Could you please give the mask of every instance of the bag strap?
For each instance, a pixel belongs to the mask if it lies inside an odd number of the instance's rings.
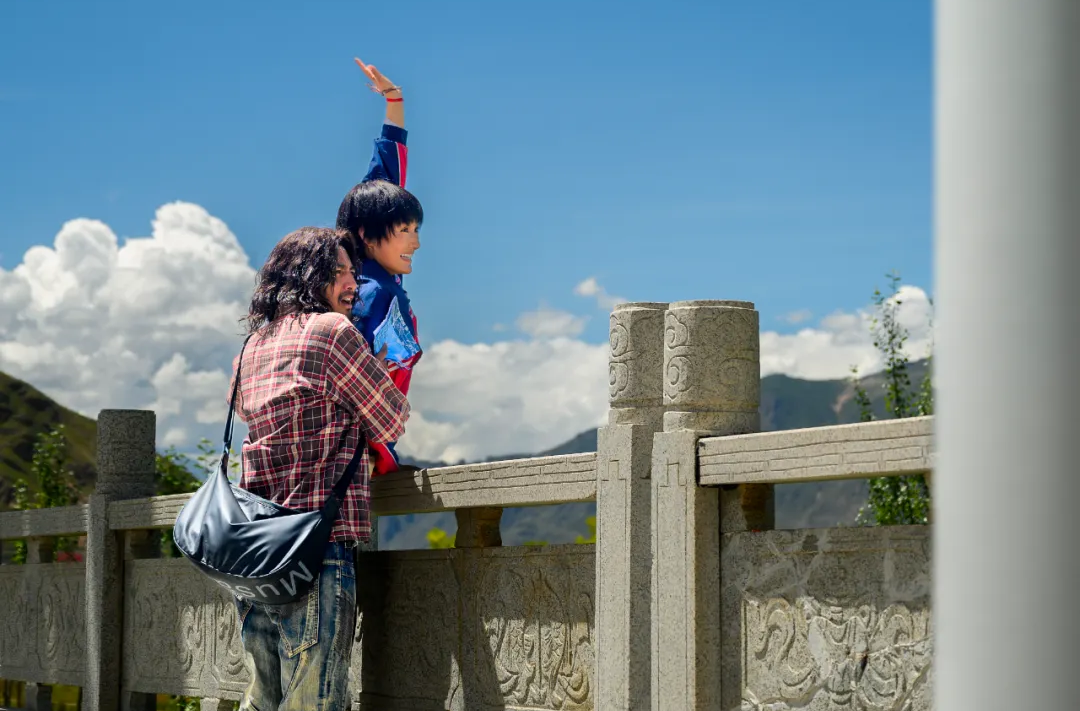
[[[358,440],[354,454],[342,475],[332,488],[332,492],[339,500],[343,502],[361,461],[366,443],[361,430],[358,426]],[[239,390],[241,379],[242,360],[244,351],[252,334],[249,334],[245,339],[238,358],[233,390],[230,398],[225,430],[223,456],[229,456],[232,440],[235,405]]]
[[[333,494],[337,497],[339,501],[344,502],[345,496],[352,482],[361,461],[362,456],[366,446],[366,442],[360,430],[355,451],[353,456],[341,477],[332,489]]]
[[[238,357],[233,390],[230,399],[224,435],[224,455],[227,457],[231,449],[231,445],[233,432],[233,420],[236,400],[238,395],[241,378],[241,373],[243,353],[250,339],[253,334],[249,334],[245,339],[243,343]]]

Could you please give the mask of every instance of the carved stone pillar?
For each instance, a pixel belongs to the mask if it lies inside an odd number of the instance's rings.
[[[653,435],[662,426],[663,404],[663,323],[666,303],[629,303],[616,306],[610,318],[609,394],[610,400],[609,424],[599,430],[597,463],[596,628],[597,681],[593,698],[597,708],[624,711],[648,708],[650,701],[650,670],[651,546],[650,540],[651,506],[650,478]]]
[[[692,301],[672,303],[665,316],[664,385],[664,431],[655,435],[652,463],[652,705],[653,711],[693,711],[720,708],[720,559],[721,533],[719,490],[697,485],[697,447],[700,437],[751,433],[759,430],[760,359],[758,314],[751,303],[739,301]],[[746,495],[748,505],[754,501],[759,514],[772,497],[759,489]],[[741,495],[733,498],[741,507]]]
[[[108,527],[108,506],[112,501],[153,496],[155,488],[155,414],[149,411],[127,410],[102,410],[97,425],[97,485],[89,503],[86,561],[86,666],[83,708],[87,711],[115,711],[119,708],[143,708],[145,699],[131,697],[120,701],[123,582],[123,547],[118,535]]]

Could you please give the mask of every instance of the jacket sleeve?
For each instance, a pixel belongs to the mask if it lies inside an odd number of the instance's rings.
[[[373,180],[384,180],[395,183],[401,187],[405,187],[407,167],[407,149],[406,145],[407,133],[405,129],[387,123],[383,125],[381,136],[374,141],[374,152],[366,174],[362,182]]]
[[[373,348],[375,331],[385,318],[392,300],[391,293],[373,280],[361,282],[357,288],[357,298],[353,308],[352,317],[353,322],[369,346]]]

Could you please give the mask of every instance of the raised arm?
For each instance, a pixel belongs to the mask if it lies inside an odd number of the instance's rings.
[[[385,120],[380,138],[376,139],[374,153],[366,175],[362,182],[370,180],[386,180],[405,188],[407,161],[407,133],[405,129],[404,102],[401,89],[379,71],[374,65],[366,64],[356,57],[355,61],[369,81],[369,88],[384,97],[386,104]]]

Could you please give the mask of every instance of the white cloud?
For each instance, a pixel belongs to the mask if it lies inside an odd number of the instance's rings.
[[[449,340],[428,345],[413,377],[409,398],[415,408],[400,446],[401,451],[421,459],[451,461],[479,459],[489,455],[543,451],[599,424],[607,412],[607,344],[592,345],[569,337],[538,340],[467,344]]]
[[[803,323],[811,319],[813,315],[811,311],[807,309],[802,309],[780,316],[780,320],[792,325]]]
[[[525,334],[537,339],[578,336],[584,329],[587,319],[567,312],[553,309],[542,305],[536,310],[520,314],[516,321],[516,326]]]
[[[626,302],[628,300],[621,297],[610,295],[597,281],[594,277],[590,277],[576,285],[574,292],[575,294],[583,297],[596,299],[597,307],[604,311],[609,312],[618,304]]]
[[[158,431],[163,444],[194,445],[200,436],[218,437],[225,413],[226,371],[241,342],[239,318],[244,314],[256,276],[243,249],[224,223],[196,205],[175,202],[157,210],[150,236],[126,240],[123,246],[109,227],[97,220],[77,219],[64,224],[51,247],[37,246],[28,250],[14,270],[0,270],[0,369],[33,384],[70,408],[94,417],[103,408],[153,408],[158,414]]]
[[[93,417],[103,408],[153,408],[158,414],[159,444],[191,449],[202,435],[217,441],[224,418],[228,371],[242,339],[238,320],[246,309],[256,275],[245,252],[226,225],[195,204],[174,203],[158,209],[150,236],[120,242],[106,224],[81,218],[65,224],[50,247],[34,246],[14,269],[0,271],[0,369],[35,385],[63,404]],[[543,306],[520,316],[515,324],[527,337],[515,341],[501,334],[498,342],[466,344],[451,340],[427,344],[412,384],[413,415],[399,450],[420,459],[453,461],[544,450],[602,422],[607,410],[607,343],[593,344],[580,340],[587,318]],[[761,333],[762,374],[781,373],[815,379],[846,377],[851,364],[868,373],[882,366],[870,338],[868,312],[835,313],[793,334]],[[907,351],[915,358],[927,355],[929,302],[921,288],[903,286],[900,322],[912,332]],[[612,300],[595,279],[587,279],[574,290],[581,296]]]
[[[866,374],[881,370],[883,363],[871,337],[871,313],[864,309],[856,313],[836,312],[822,319],[817,328],[804,328],[793,334],[782,334],[772,331],[761,333],[761,376],[778,373],[809,379],[831,379],[848,377],[851,366],[856,366],[861,374]],[[932,335],[930,327],[931,305],[926,291],[914,286],[901,286],[896,297],[900,300],[898,322],[909,331],[909,338],[905,346],[905,351],[911,359],[925,358],[930,352]]]

